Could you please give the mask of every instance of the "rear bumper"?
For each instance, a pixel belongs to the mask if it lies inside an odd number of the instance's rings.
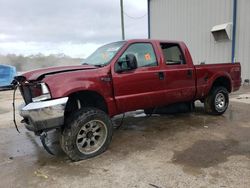
[[[28,130],[33,131],[47,130],[59,127],[64,124],[64,112],[66,104],[68,100],[68,97],[64,97],[66,98],[61,98],[47,101],[35,102],[30,103],[26,106],[22,106],[19,111],[21,116],[25,119],[26,127]]]

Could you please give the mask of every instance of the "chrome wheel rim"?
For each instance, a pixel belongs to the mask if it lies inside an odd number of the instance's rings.
[[[79,151],[84,154],[90,154],[94,153],[100,149],[102,147],[106,140],[107,136],[107,128],[105,125],[105,123],[99,120],[91,120],[82,126],[78,133],[76,137],[76,144]]]
[[[222,93],[218,93],[215,98],[215,106],[217,110],[217,111],[221,112],[221,111],[225,110],[226,106],[226,99],[224,94]]]

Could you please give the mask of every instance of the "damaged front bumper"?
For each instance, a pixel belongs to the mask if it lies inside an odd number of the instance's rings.
[[[36,102],[29,103],[29,104],[25,106],[21,106],[19,111],[21,116],[24,118],[25,125],[27,129],[34,132],[47,130],[57,128],[63,125],[64,123],[64,113],[66,104],[68,100],[68,97],[63,97],[65,98],[61,98],[52,100]]]

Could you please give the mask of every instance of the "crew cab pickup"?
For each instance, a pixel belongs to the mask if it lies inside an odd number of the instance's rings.
[[[138,109],[145,109],[146,114],[158,107],[167,107],[172,104],[185,103],[193,104],[197,100],[203,102],[207,113],[215,115],[222,115],[226,110],[229,103],[229,98],[228,94],[239,89],[241,84],[241,68],[240,63],[230,63],[202,65],[193,65],[192,59],[188,49],[184,43],[176,41],[152,40],[147,39],[145,40],[132,40],[115,42],[100,47],[79,66],[54,67],[31,71],[15,78],[15,82],[18,86],[25,102],[24,106],[20,107],[20,112],[27,129],[36,133],[36,135],[40,135],[52,129],[56,129],[60,131],[61,137],[61,147],[72,161],[76,161],[95,156],[105,151],[108,147],[111,141],[113,130],[111,119],[113,116]]]

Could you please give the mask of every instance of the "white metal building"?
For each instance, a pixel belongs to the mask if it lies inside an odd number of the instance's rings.
[[[204,62],[207,64],[212,63],[217,63],[232,62],[232,60],[241,62],[242,68],[242,76],[243,80],[250,78],[250,0],[148,0],[149,38],[160,39],[181,40],[185,42],[189,48],[193,58],[194,63],[197,64]]]

